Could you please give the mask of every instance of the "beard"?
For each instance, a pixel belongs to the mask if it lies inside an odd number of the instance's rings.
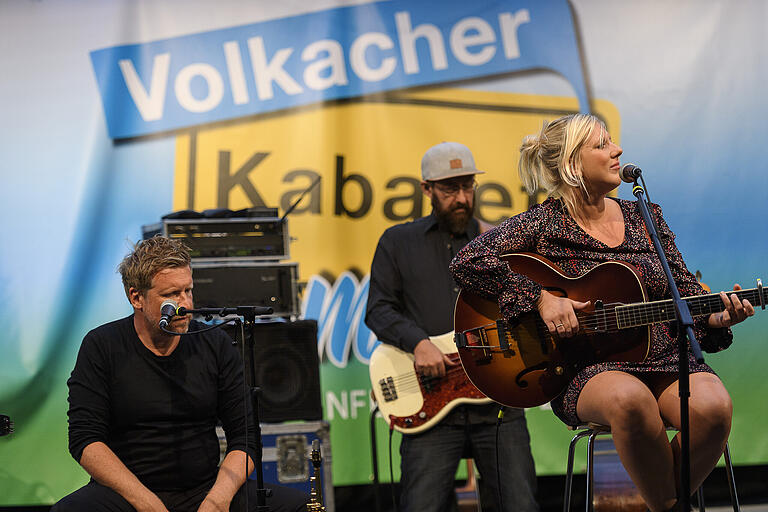
[[[440,224],[448,229],[451,233],[456,235],[464,233],[473,215],[474,209],[473,204],[461,203],[455,204],[451,207],[447,208],[443,208],[437,200],[433,197],[431,203]]]

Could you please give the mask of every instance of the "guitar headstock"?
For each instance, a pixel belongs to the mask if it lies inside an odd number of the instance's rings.
[[[9,416],[0,414],[0,436],[4,436],[13,433],[14,429],[14,425]]]
[[[707,293],[711,293],[711,289],[707,284],[702,281],[702,274],[700,270],[696,270],[695,275],[696,278],[699,283],[702,287]]]

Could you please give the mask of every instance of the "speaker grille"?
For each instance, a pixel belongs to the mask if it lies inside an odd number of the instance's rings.
[[[251,372],[251,359],[246,351],[246,378],[249,384],[260,387],[259,408],[260,421],[269,423],[298,420],[322,420],[319,374],[319,361],[317,351],[317,323],[312,319],[290,322],[256,323],[254,333],[253,359],[255,372]],[[241,336],[237,330],[237,337]]]

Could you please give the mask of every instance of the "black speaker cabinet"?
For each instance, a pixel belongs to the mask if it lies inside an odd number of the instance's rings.
[[[261,422],[274,423],[296,420],[321,420],[323,415],[321,401],[319,370],[319,361],[317,349],[317,323],[313,319],[300,321],[259,323],[255,324],[253,355],[255,372],[251,372],[251,362],[247,350],[245,355],[246,377],[250,385],[255,385],[261,388],[259,400],[259,418]],[[228,332],[239,340],[241,331],[234,332],[231,328]]]
[[[298,264],[294,262],[266,262],[198,263],[193,261],[194,293],[195,306],[202,308],[243,306],[247,305],[273,307],[273,316],[287,317],[299,315],[299,305],[297,284]]]

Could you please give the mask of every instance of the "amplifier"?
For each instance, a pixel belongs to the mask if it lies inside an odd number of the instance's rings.
[[[298,264],[294,262],[241,262],[229,261],[217,263],[202,262],[194,259],[192,265],[194,281],[194,302],[196,307],[231,307],[247,305],[273,307],[273,316],[286,317],[299,316],[299,304],[297,283],[298,275]]]
[[[289,259],[289,238],[287,221],[278,217],[243,217],[241,218],[201,218],[187,219],[167,218],[158,223],[142,226],[143,239],[147,239],[159,234],[174,239],[181,240],[190,248],[192,257],[200,261],[214,261],[223,259],[241,261]]]

